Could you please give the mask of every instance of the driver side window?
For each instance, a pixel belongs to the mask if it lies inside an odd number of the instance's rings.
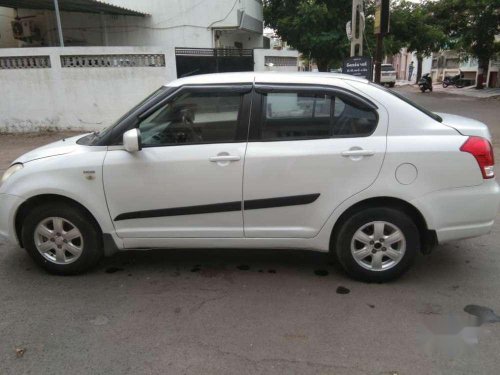
[[[211,92],[182,92],[139,123],[143,147],[194,144],[235,142],[237,138],[238,119],[243,95],[239,93]]]

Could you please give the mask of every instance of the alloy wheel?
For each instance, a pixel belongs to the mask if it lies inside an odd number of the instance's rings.
[[[402,231],[395,225],[391,223],[383,221],[375,221],[364,225],[355,232],[351,242],[351,253],[355,261],[362,267],[368,270],[377,272],[387,270],[393,268],[403,259],[406,248],[406,239]]]
[[[35,245],[37,249],[44,258],[49,261],[56,264],[68,264],[77,260],[82,254],[84,245],[82,233],[76,226],[68,220],[60,217],[50,217],[41,221],[36,227],[34,235]]]

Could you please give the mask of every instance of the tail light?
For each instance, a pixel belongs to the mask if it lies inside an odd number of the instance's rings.
[[[467,139],[467,141],[461,146],[460,151],[469,153],[473,155],[478,163],[482,173],[484,179],[490,179],[495,177],[494,166],[495,165],[493,148],[491,144],[487,139],[480,137],[472,136]]]

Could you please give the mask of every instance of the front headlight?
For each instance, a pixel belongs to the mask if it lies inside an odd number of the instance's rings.
[[[4,172],[4,173],[1,180],[1,183],[3,183],[11,176],[15,173],[23,168],[23,164],[21,163],[17,163],[12,165]]]

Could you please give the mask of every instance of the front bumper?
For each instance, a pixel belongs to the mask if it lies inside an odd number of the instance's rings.
[[[19,245],[19,241],[16,234],[15,225],[15,215],[17,210],[24,200],[21,198],[13,195],[7,194],[0,194],[0,239],[5,240],[12,244]]]
[[[441,243],[453,240],[481,236],[490,232],[498,213],[500,202],[500,188],[495,180],[488,180],[477,186],[442,190],[430,193],[412,202],[423,214],[427,222],[428,229],[435,230],[437,235],[438,242]]]

